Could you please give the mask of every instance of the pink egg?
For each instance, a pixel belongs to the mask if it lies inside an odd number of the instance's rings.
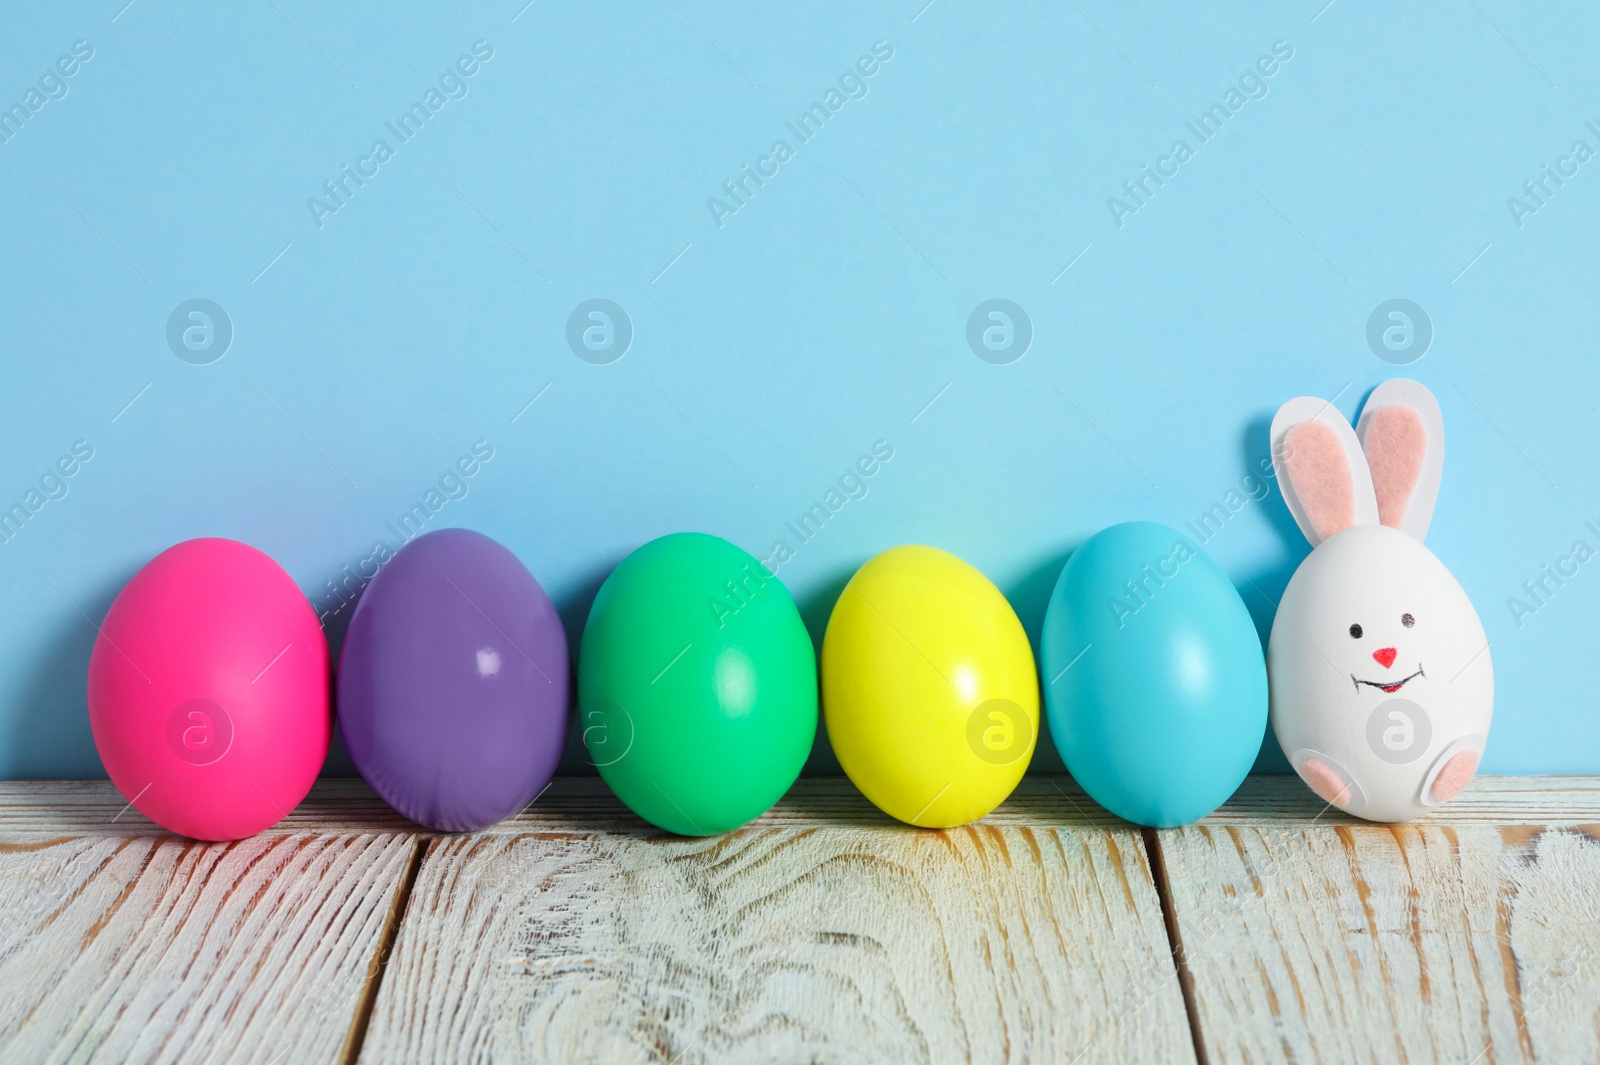
[[[204,841],[245,838],[279,821],[305,797],[325,760],[331,732],[329,651],[315,612],[291,578],[269,556],[243,543],[218,537],[183,541],[160,554],[138,572],[113,602],[94,646],[88,674],[88,707],[96,746],[113,784],[143,815],[171,831]]]

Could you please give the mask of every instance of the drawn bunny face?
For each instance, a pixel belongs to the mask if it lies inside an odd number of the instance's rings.
[[[1487,641],[1470,599],[1446,568],[1421,542],[1432,516],[1443,460],[1443,422],[1433,396],[1417,382],[1395,379],[1374,390],[1354,431],[1327,401],[1301,397],[1281,407],[1272,427],[1273,459],[1290,511],[1315,549],[1293,576],[1279,606],[1268,648],[1271,718],[1275,734],[1297,772],[1322,798],[1348,812],[1371,820],[1400,821],[1423,815],[1462,791],[1477,769],[1492,716],[1493,676]]]

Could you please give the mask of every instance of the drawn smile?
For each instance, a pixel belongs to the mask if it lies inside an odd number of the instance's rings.
[[[1386,683],[1358,679],[1352,673],[1351,678],[1355,685],[1357,692],[1362,684],[1374,687],[1391,694],[1397,691],[1412,679],[1421,676],[1425,676],[1424,672],[1419,663],[1419,669],[1412,674],[1397,681]]]

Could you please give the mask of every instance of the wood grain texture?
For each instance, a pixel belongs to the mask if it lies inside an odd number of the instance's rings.
[[[1139,832],[1101,810],[1066,778],[1027,778],[1012,799],[980,824],[946,832],[915,831],[884,818],[842,778],[807,779],[751,827],[715,840],[682,840],[650,830],[593,778],[562,778],[520,815],[481,834],[438,837],[395,815],[359,781],[323,781],[286,821],[250,841],[206,846],[160,833],[103,782],[0,783],[0,1061],[62,1061],[369,1061],[1193,1061],[1196,1038],[1207,1061],[1600,1061],[1600,778],[1483,778],[1432,818],[1404,826],[1370,825],[1329,810],[1295,778],[1252,778],[1224,808],[1197,826],[1154,834],[1159,864],[1151,871]],[[1184,964],[1175,972],[1169,933]]]
[[[1029,786],[1030,825],[1011,822],[1016,813],[948,832],[915,830],[887,821],[834,781],[802,783],[786,806],[756,825],[714,840],[682,840],[642,830],[637,821],[573,830],[572,822],[613,816],[598,800],[564,815],[565,828],[517,821],[518,830],[433,840],[386,972],[360,1060],[446,1062],[993,1061],[1193,1061],[1191,1035],[1141,837],[1134,829],[1089,824],[1053,785]]]
[[[1573,825],[1600,823],[1600,776],[1477,776],[1465,791],[1431,816],[1412,824]],[[1317,826],[1371,824],[1343,814],[1318,798],[1297,776],[1251,776],[1220,810],[1204,820],[1206,824],[1259,824]]]
[[[1387,827],[1328,817],[1318,824],[1239,822],[1235,816],[1159,834],[1168,898],[1207,1062],[1571,1062],[1600,1060],[1600,832],[1594,824],[1553,827],[1489,823],[1489,809],[1479,805],[1470,821],[1436,820]]]
[[[107,781],[0,781],[0,837],[148,834],[162,831],[133,810]],[[1600,777],[1558,776],[1478,776],[1466,792],[1425,823],[1574,824],[1600,822]],[[361,779],[319,779],[306,799],[281,822],[264,832],[264,836],[360,832],[427,832],[390,809]],[[599,777],[562,777],[521,814],[489,829],[487,833],[518,834],[536,826],[637,829],[642,823],[612,796]],[[1252,776],[1207,823],[1362,824],[1329,809],[1295,776]],[[991,825],[1040,825],[1062,816],[1073,824],[1127,828],[1128,824],[1104,811],[1066,776],[1031,776],[1024,779],[1009,800],[983,820]],[[805,778],[754,825],[841,823],[866,826],[890,823],[842,777]]]
[[[65,836],[144,836],[164,834],[162,830],[133,809],[108,781],[0,781],[0,839]],[[305,800],[283,820],[259,834],[256,839],[312,834],[409,833],[425,831],[392,810],[359,778],[318,780]]]
[[[134,834],[44,838],[11,834],[0,817],[0,1062],[298,1062],[339,1059],[415,845],[402,835],[273,835],[230,844],[200,844],[172,837]]]

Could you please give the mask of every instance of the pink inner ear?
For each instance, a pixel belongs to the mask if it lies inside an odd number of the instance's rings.
[[[1417,484],[1427,449],[1426,431],[1419,413],[1409,406],[1389,405],[1377,409],[1370,415],[1362,443],[1373,479],[1381,524],[1395,528],[1401,528],[1413,492]]]
[[[1283,437],[1287,472],[1303,512],[1320,539],[1325,539],[1354,524],[1354,496],[1353,477],[1345,449],[1333,427],[1314,419],[1293,425]]]

